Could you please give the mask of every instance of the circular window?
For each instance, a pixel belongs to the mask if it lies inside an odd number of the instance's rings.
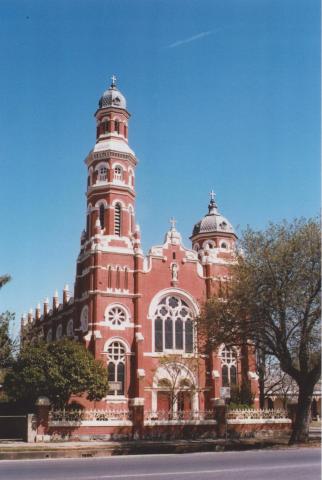
[[[107,315],[107,319],[110,324],[115,327],[120,326],[121,326],[126,322],[127,318],[126,312],[125,311],[122,307],[118,306],[113,306],[115,307],[110,308]]]

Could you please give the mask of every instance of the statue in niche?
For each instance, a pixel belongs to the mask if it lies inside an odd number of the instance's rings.
[[[178,267],[176,263],[173,263],[172,266],[172,281],[178,281]]]

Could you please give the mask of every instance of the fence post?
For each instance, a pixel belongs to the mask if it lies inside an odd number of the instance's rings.
[[[48,440],[47,436],[49,419],[50,404],[51,406],[49,399],[46,397],[39,397],[36,402],[36,409],[37,423],[36,428],[37,430],[36,441],[41,441]]]
[[[27,414],[27,439],[26,439],[28,443],[32,443],[36,442],[37,432],[37,419],[35,415],[33,414]]]
[[[218,437],[224,437],[226,433],[226,409],[225,400],[221,399],[217,399],[215,402],[215,418],[217,422],[216,428]]]

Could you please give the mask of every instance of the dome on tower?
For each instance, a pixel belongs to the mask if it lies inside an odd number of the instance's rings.
[[[195,225],[193,229],[192,236],[194,236],[203,233],[229,233],[236,234],[230,222],[223,216],[219,213],[217,205],[215,201],[215,195],[212,191],[210,202],[208,206],[208,213],[197,223]]]
[[[111,86],[105,91],[99,101],[99,108],[115,107],[118,108],[122,109],[126,109],[126,100],[122,93],[117,89],[116,84],[116,78],[114,75],[111,77],[112,81]]]

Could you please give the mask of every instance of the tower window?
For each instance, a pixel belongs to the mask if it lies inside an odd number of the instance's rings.
[[[128,130],[126,125],[124,125],[124,137],[127,138],[128,134]]]
[[[102,230],[105,226],[105,209],[104,204],[101,204],[99,208],[99,217]]]
[[[120,166],[116,166],[114,170],[114,179],[117,180],[122,181],[123,179],[123,171],[121,167]]]
[[[114,234],[120,236],[121,236],[121,206],[118,202],[115,206],[114,213]]]
[[[114,131],[118,133],[119,135],[120,131],[120,122],[117,120],[115,120],[114,125]]]
[[[109,289],[112,288],[112,270],[111,265],[108,269],[108,277],[107,284]]]
[[[107,179],[107,168],[104,166],[103,166],[99,168],[98,177],[99,181],[106,181]]]

